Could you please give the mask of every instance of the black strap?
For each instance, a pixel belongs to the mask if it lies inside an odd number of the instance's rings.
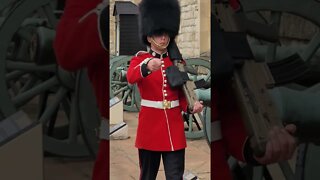
[[[169,56],[172,61],[177,60],[182,60],[182,56],[176,43],[174,40],[171,40],[171,41],[168,46],[168,50]]]
[[[226,47],[218,21],[216,18],[215,14],[211,14],[211,28],[212,26],[211,33],[212,36],[211,41],[211,55],[213,64],[214,74],[213,86],[223,83],[224,79],[229,79],[232,75],[233,69],[234,67],[233,60],[226,48]]]

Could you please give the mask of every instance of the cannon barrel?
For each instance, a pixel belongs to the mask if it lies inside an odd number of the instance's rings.
[[[211,88],[207,88],[209,89],[197,89],[196,88],[195,93],[197,97],[200,101],[203,101],[205,106],[210,106],[211,96]]]
[[[291,89],[284,87],[280,87],[269,91],[274,102],[277,108],[281,118],[285,124],[292,123],[297,126],[297,130],[296,134],[300,141],[307,142],[313,142],[320,143],[320,135],[318,132],[320,128],[320,112],[318,109],[320,106],[320,93],[317,92],[313,93],[307,90],[301,91]]]

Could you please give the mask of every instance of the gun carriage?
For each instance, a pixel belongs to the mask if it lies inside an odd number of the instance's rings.
[[[96,135],[96,130],[99,126],[100,122],[100,118],[98,110],[95,103],[95,97],[91,88],[91,85],[84,70],[76,72],[68,72],[64,70],[57,65],[52,46],[55,35],[55,29],[63,10],[63,1],[56,1],[46,0],[42,1],[32,0],[1,0],[0,15],[0,100],[0,122],[21,110],[25,111],[31,119],[40,123],[43,125],[44,150],[53,154],[72,157],[95,156],[98,148],[98,139]]]

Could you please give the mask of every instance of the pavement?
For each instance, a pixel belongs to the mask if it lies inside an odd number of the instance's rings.
[[[122,140],[110,140],[110,180],[139,180],[139,169],[138,152],[134,145],[136,134],[136,130],[138,122],[138,113],[124,112],[124,121],[128,126],[128,132],[129,138]],[[185,162],[185,170],[195,175],[202,180],[210,180],[210,149],[205,139],[200,139],[198,140],[187,140],[186,157]],[[162,163],[161,163],[157,178],[157,180],[165,180],[164,169]]]

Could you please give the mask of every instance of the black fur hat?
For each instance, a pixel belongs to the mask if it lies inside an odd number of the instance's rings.
[[[147,45],[150,45],[147,40],[147,36],[164,33],[168,33],[171,39],[175,38],[179,31],[180,21],[180,6],[178,0],[142,0],[139,6],[139,25],[140,37],[143,43]]]

